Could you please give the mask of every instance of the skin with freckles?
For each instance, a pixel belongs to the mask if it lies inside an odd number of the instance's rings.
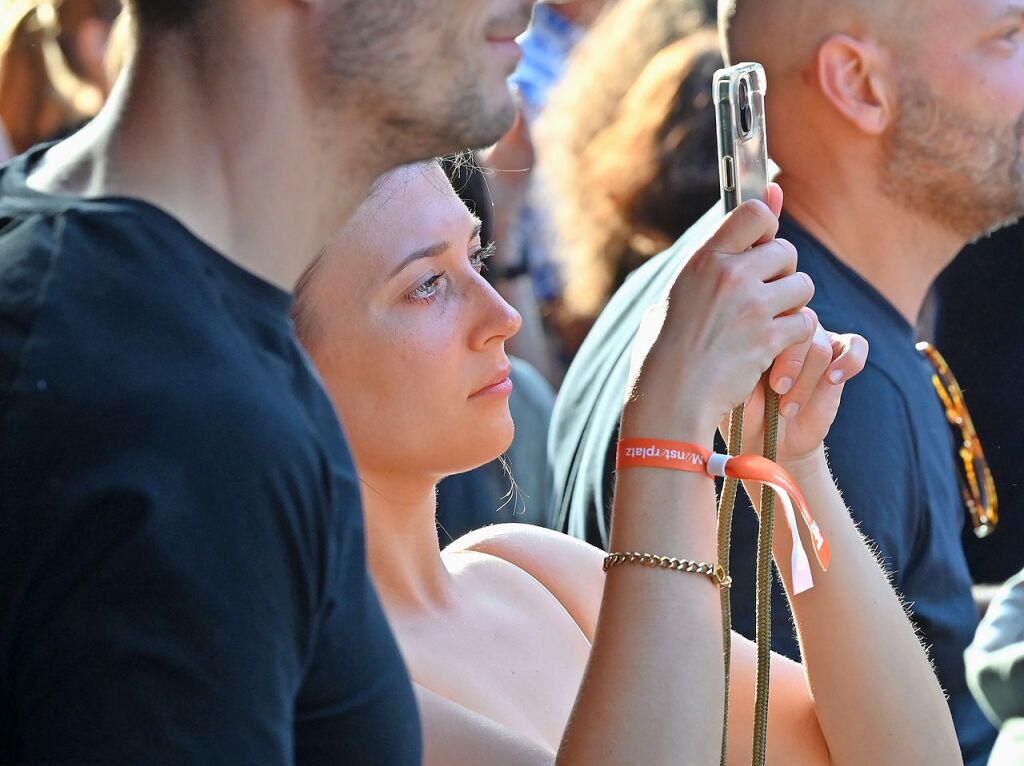
[[[536,526],[500,525],[468,535],[439,552],[435,529],[435,487],[440,478],[493,460],[511,441],[504,344],[519,329],[520,319],[479,274],[483,259],[476,220],[457,198],[437,164],[427,162],[386,174],[300,281],[292,316],[349,436],[364,493],[368,560],[379,594],[417,687],[429,766],[649,763],[718,763],[723,679],[718,591],[703,577],[637,570],[604,575],[602,550]],[[719,419],[754,390],[769,366],[772,385],[791,377],[785,401],[800,408],[780,446],[780,456],[799,476],[836,553],[828,578],[818,579],[818,603],[798,612],[815,668],[776,657],[773,661],[768,762],[791,765],[873,763],[895,728],[938,730],[928,763],[947,763],[956,750],[942,694],[898,602],[851,522],[831,481],[820,447],[846,382],[862,370],[868,350],[861,337],[827,334],[805,306],[814,288],[797,267],[793,245],[774,238],[783,197],[773,185],[767,204],[752,201],[735,211],[684,269],[638,337],[622,434],[708,443]],[[624,473],[613,530],[622,550],[668,550],[707,560],[713,558],[714,485],[706,476],[639,470]],[[866,643],[866,632],[882,630],[892,637],[884,661],[904,668],[903,685],[887,700],[887,669],[831,647],[835,624],[850,625],[849,641]],[[755,654],[750,641],[734,637],[731,691],[740,700],[753,698]],[[730,764],[750,763],[752,706],[736,703],[730,710]],[[848,709],[865,688],[879,703],[849,716],[842,732],[822,728],[820,711]],[[838,693],[826,681],[843,664],[855,669],[863,681]],[[777,560],[788,561],[787,533],[778,530]],[[878,607],[864,619],[867,601]],[[922,703],[909,705],[904,690]],[[749,438],[760,428],[751,418]]]
[[[488,254],[480,245],[479,222],[454,194],[441,168],[434,162],[402,168],[387,175],[318,262],[300,292],[303,307],[316,306],[315,319],[300,320],[300,329],[341,414],[363,477],[389,475],[398,465],[405,474],[422,473],[431,481],[475,467],[504,452],[512,441],[513,427],[507,404],[507,391],[486,388],[509,376],[504,342],[520,329],[520,315],[500,298],[479,273]],[[398,433],[402,438],[381,438]]]

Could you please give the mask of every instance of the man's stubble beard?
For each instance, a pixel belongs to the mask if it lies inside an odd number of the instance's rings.
[[[417,161],[450,154],[466,149],[479,149],[495,143],[512,125],[515,115],[515,106],[509,93],[502,98],[489,94],[474,72],[467,70],[449,74],[424,75],[415,82],[408,82],[399,92],[414,94],[425,89],[433,92],[415,97],[418,108],[409,110],[409,101],[396,99],[381,105],[379,117],[393,154],[402,157],[401,162]],[[437,81],[444,76],[445,82]]]
[[[883,169],[883,192],[901,206],[924,214],[938,225],[959,235],[967,243],[1024,215],[1024,158],[1021,151],[1021,138],[1024,133],[1024,115],[1009,127],[983,122],[963,113],[941,98],[924,81],[904,76],[900,83],[900,112],[892,129],[885,138],[886,165]]]
[[[340,132],[345,130],[344,120],[360,119],[360,131],[373,141],[364,151],[382,172],[395,166],[445,155],[467,148],[477,148],[493,144],[511,126],[516,111],[510,96],[503,100],[490,98],[472,67],[458,64],[455,71],[431,68],[459,60],[457,30],[446,23],[436,11],[431,0],[371,3],[366,0],[350,0],[338,4],[324,22],[324,51],[318,89],[327,109],[337,108]]]

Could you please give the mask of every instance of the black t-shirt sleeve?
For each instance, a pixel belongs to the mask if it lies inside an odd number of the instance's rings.
[[[119,466],[96,466],[97,479],[74,481],[75,494],[59,496],[39,512],[58,519],[52,539],[33,553],[39,558],[22,593],[12,651],[13,722],[20,763],[273,764],[381,764],[412,763],[419,746],[418,716],[403,665],[366,571],[361,526],[337,523],[328,494],[342,492],[352,514],[359,510],[355,478],[303,476],[292,464],[290,475],[257,475],[229,483],[238,495],[211,506],[207,487],[149,459],[118,459]],[[225,475],[212,466],[209,476]]]
[[[877,549],[887,570],[893,572],[897,585],[916,545],[920,513],[907,511],[916,507],[921,496],[918,486],[920,472],[907,411],[899,391],[883,372],[869,365],[859,376],[847,383],[838,415],[826,439],[829,463],[837,484],[861,531]]]
[[[367,573],[359,492],[353,463],[331,405],[294,338],[288,316],[291,297],[214,252],[166,214],[138,201],[41,201],[10,179],[11,165],[0,176],[6,194],[29,198],[0,208],[0,323],[0,664],[0,763],[51,764],[412,764],[420,761],[420,738],[411,684]],[[47,212],[20,216],[20,209],[38,204]]]
[[[336,766],[340,763],[363,766],[420,764],[422,745],[418,711],[408,675],[367,570],[362,525],[334,524],[329,561],[333,562],[327,578],[324,608],[317,617],[316,636],[295,706],[295,762],[301,766]],[[333,490],[340,495],[334,505],[354,517],[360,503],[356,474],[346,449],[340,449],[349,468],[333,483]]]
[[[22,593],[12,654],[16,729],[23,763],[289,763],[292,759],[294,702],[314,638],[310,631],[323,596],[315,567],[321,543],[286,506],[225,505],[221,508],[200,507],[192,493],[169,490],[173,471],[142,463],[134,480],[107,467],[105,479],[94,481],[88,491],[53,499],[40,513],[60,517],[49,543],[34,552],[41,557]]]

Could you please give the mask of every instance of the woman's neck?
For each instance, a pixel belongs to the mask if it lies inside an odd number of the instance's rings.
[[[436,529],[436,482],[430,478],[419,479],[362,471],[360,475],[362,483],[368,559],[370,570],[388,616],[393,620],[403,613],[440,610],[451,606],[453,595],[452,579],[441,558]]]

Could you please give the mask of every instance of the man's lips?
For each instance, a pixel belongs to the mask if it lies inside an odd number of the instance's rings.
[[[503,56],[507,56],[516,65],[522,57],[522,50],[514,37],[496,37],[490,36],[486,38],[486,42],[490,50],[498,53]]]
[[[512,383],[510,379],[511,369],[511,365],[504,365],[501,369],[497,371],[485,385],[470,395],[470,399],[490,394],[503,395],[511,392],[512,387]]]
[[[490,34],[485,38],[488,43],[495,44],[510,44],[515,43],[520,34]]]

